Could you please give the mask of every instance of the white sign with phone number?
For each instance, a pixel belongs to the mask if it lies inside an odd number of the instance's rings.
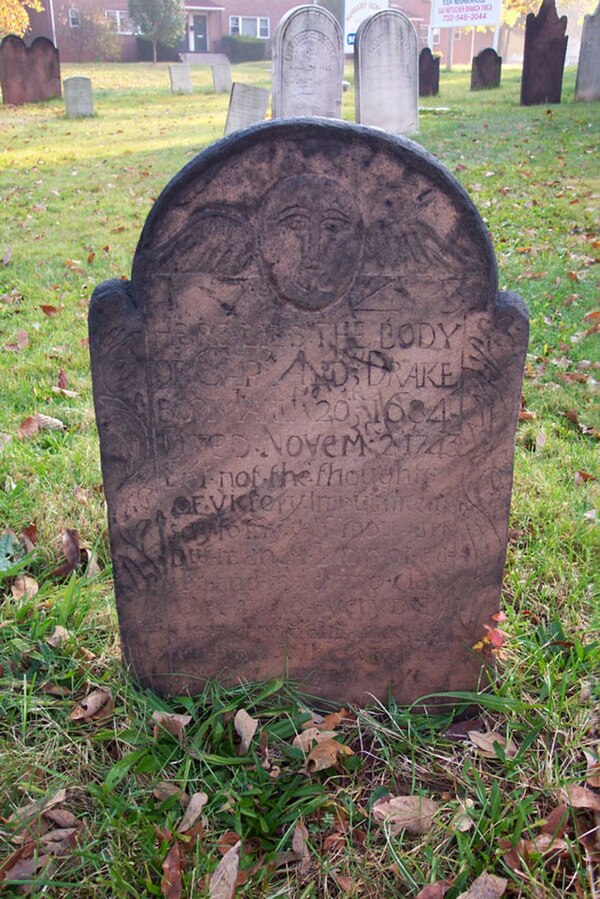
[[[431,27],[443,27],[488,26],[496,26],[499,22],[501,7],[501,0],[487,0],[487,2],[469,2],[469,0],[432,0],[431,19],[430,23]]]

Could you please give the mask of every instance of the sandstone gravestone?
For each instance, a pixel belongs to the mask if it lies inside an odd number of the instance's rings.
[[[270,95],[268,89],[233,82],[225,128],[225,136],[237,130],[241,130],[264,120],[267,111]]]
[[[566,36],[567,16],[558,17],[555,0],[543,0],[537,16],[532,13],[527,14],[526,25],[523,68],[521,86],[521,105],[533,105],[545,103],[560,103],[563,73],[568,39]]]
[[[339,23],[330,12],[320,6],[299,6],[282,17],[275,36],[273,49],[272,118],[285,118],[310,115],[337,118],[341,117],[341,107],[343,68],[343,36]]]
[[[471,80],[471,90],[474,91],[499,87],[501,79],[501,75],[502,59],[493,48],[485,48],[472,59]]]
[[[487,232],[471,200],[453,177],[419,146],[384,132],[347,124],[298,121],[260,124],[212,146],[190,162],[162,192],[148,217],[135,254],[131,282],[109,281],[96,288],[90,309],[90,350],[118,608],[125,657],[140,682],[163,693],[198,692],[205,678],[264,680],[286,671],[319,696],[360,702],[392,692],[401,703],[435,691],[476,688],[482,660],[472,649],[497,611],[505,555],[516,424],[527,335],[526,311],[516,295],[497,291],[496,261]]]
[[[423,97],[439,95],[439,78],[440,56],[433,56],[431,49],[426,47],[421,50],[419,57],[419,96]]]
[[[63,83],[66,113],[68,117],[84,117],[93,116],[94,112],[93,108],[92,87],[92,83],[90,78],[81,76],[76,76],[65,79]]]
[[[356,122],[379,127],[395,133],[408,134],[418,131],[418,61],[416,32],[408,17],[396,9],[388,9],[376,13],[361,23],[356,33],[354,48]]]
[[[213,89],[215,93],[230,93],[232,85],[231,67],[228,61],[227,63],[217,63],[212,65]]]
[[[191,73],[189,64],[185,63],[169,65],[169,72],[172,94],[192,94],[193,90],[191,79]]]
[[[580,51],[577,73],[575,93],[576,100],[583,100],[587,101],[600,100],[600,2],[594,13],[584,17]]]
[[[0,82],[4,104],[19,105],[47,100],[61,96],[61,86],[59,54],[53,43],[45,37],[39,37],[34,40],[31,46],[27,47],[23,40],[15,35],[7,35],[0,44]]]

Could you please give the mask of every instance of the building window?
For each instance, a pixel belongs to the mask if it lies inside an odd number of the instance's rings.
[[[81,23],[80,20],[80,13],[79,9],[75,8],[68,8],[68,16],[69,26],[72,28],[79,28]]]
[[[455,41],[461,40],[462,38],[462,34],[461,29],[455,29],[453,36]]]
[[[109,10],[105,10],[105,15],[113,24],[114,31],[118,34],[125,35],[130,35],[135,33],[135,28],[126,10]]]
[[[439,28],[435,28],[433,29],[432,30],[432,45],[435,46],[440,44],[440,30]]]
[[[269,17],[230,16],[230,35],[238,35],[268,39],[270,35],[270,21]]]

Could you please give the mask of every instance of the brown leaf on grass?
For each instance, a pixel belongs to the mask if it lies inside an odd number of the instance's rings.
[[[594,753],[584,749],[583,751],[587,762],[586,781],[587,785],[594,788],[600,788],[600,762],[598,752]]]
[[[57,378],[57,386],[62,389],[66,389],[69,385],[68,376],[65,370],[61,368],[59,371]]]
[[[50,855],[36,853],[33,845],[29,843],[21,847],[7,857],[0,867],[0,886],[7,885],[12,882],[25,882],[21,888],[26,888],[26,882],[30,880],[44,870],[47,877],[51,876],[56,864]]]
[[[60,828],[77,828],[81,826],[81,823],[77,817],[71,812],[65,809],[58,807],[53,807],[44,810],[43,815],[44,818],[56,824]]]
[[[258,727],[258,721],[254,719],[243,709],[239,709],[236,713],[234,719],[234,727],[241,741],[238,751],[238,754],[242,756],[247,754],[249,749],[250,744]]]
[[[95,253],[94,251],[90,251],[88,254],[87,259],[88,264],[94,263],[93,262],[95,257]]]
[[[217,842],[217,850],[223,855],[227,854],[231,848],[241,841],[239,835],[233,831],[227,831],[220,836]]]
[[[32,819],[55,807],[63,804],[67,799],[67,789],[61,788],[49,798],[43,797],[17,809],[11,814],[7,820],[7,824],[23,826]]]
[[[71,720],[76,721],[86,721],[103,719],[112,715],[114,708],[111,692],[104,688],[97,688],[90,693],[82,700],[76,704],[70,716]]]
[[[177,831],[181,833],[187,832],[196,822],[208,800],[208,795],[203,792],[197,792],[191,796],[185,812],[180,822],[177,826]]]
[[[40,690],[48,695],[65,698],[71,695],[71,691],[68,687],[51,682],[45,682],[40,686]]]
[[[2,259],[2,263],[4,267],[8,266],[12,257],[12,247],[8,246],[5,250]]]
[[[469,731],[482,731],[485,726],[485,722],[483,718],[479,716],[477,717],[452,723],[445,732],[444,736],[449,740],[464,741],[469,740]]]
[[[238,877],[240,840],[228,850],[221,860],[210,878],[209,889],[209,895],[210,899],[233,899],[237,877]]]
[[[292,841],[292,850],[297,857],[297,858],[302,859],[308,858],[310,854],[307,843],[308,839],[308,831],[303,822],[299,820],[295,826]]]
[[[59,309],[53,305],[43,304],[39,306],[39,307],[46,316],[51,317],[58,315]]]
[[[394,836],[404,830],[415,834],[428,832],[432,826],[434,817],[438,810],[438,806],[433,800],[417,795],[410,796],[393,796],[377,800],[372,807],[373,818],[378,822],[388,824],[390,833]]]
[[[353,755],[353,751],[349,747],[339,743],[333,739],[326,739],[315,746],[309,753],[305,764],[305,768],[308,773],[313,773],[333,767],[345,755]]]
[[[337,735],[335,731],[322,731],[314,727],[303,731],[296,735],[292,743],[293,747],[298,748],[305,752],[309,751],[315,743],[319,743],[328,739],[332,739]]]
[[[176,796],[184,807],[184,808],[188,806],[190,801],[189,795],[174,783],[166,781],[161,781],[152,789],[152,794],[160,803],[174,796]]]
[[[22,538],[27,552],[31,552],[37,543],[38,541],[38,532],[36,523],[35,523],[23,529]]]
[[[584,484],[589,481],[595,481],[598,479],[596,477],[582,470],[575,471],[574,480],[575,486],[580,486]]]
[[[446,894],[453,884],[450,880],[443,880],[441,881],[437,881],[423,888],[414,899],[442,899]]]
[[[17,333],[17,338],[16,343],[11,343],[3,345],[3,349],[7,351],[19,352],[29,346],[29,341],[28,334],[23,329],[19,329]]]
[[[331,730],[335,731],[342,723],[346,722],[355,721],[356,716],[350,712],[345,708],[341,708],[337,712],[331,713],[325,716],[319,725],[319,729],[325,731]]]
[[[568,274],[568,278],[573,281],[577,283],[579,283],[580,279],[578,273],[574,271],[569,271]]]
[[[496,743],[504,751],[504,755],[508,758],[514,757],[517,752],[517,748],[515,744],[512,740],[507,741],[503,735],[494,731],[482,733],[477,731],[470,731],[468,735],[470,740],[477,748],[478,755],[484,758],[493,759],[497,759],[500,757],[495,749]]]
[[[461,893],[458,899],[499,899],[503,896],[507,886],[507,880],[485,872],[477,878],[469,889],[465,892]]]
[[[25,597],[33,597],[39,590],[39,586],[36,580],[32,577],[25,574],[15,576],[15,579],[11,587],[11,591],[14,598],[17,600],[23,599]]]
[[[52,634],[46,638],[46,643],[53,648],[58,648],[71,638],[71,634],[67,629],[60,625],[56,625]]]
[[[600,310],[594,310],[584,315],[583,320],[584,323],[596,322],[600,321]]]
[[[62,563],[51,573],[51,577],[66,577],[78,568],[81,562],[81,553],[79,535],[77,529],[65,529],[61,536],[62,551],[66,561]]]
[[[541,454],[547,442],[547,434],[542,430],[536,435],[535,446],[535,453]]]
[[[574,424],[579,427],[579,421],[578,414],[576,409],[566,410],[563,414],[563,416]]]
[[[559,853],[562,854],[569,852],[569,844],[563,839],[547,833],[541,833],[532,839],[528,840],[523,843],[523,848],[526,858],[535,853],[542,855]]]
[[[569,812],[566,805],[560,804],[551,811],[541,826],[541,832],[556,837],[563,837],[566,832],[569,819]]]
[[[152,719],[155,723],[153,733],[154,739],[157,739],[162,729],[166,730],[178,739],[183,746],[184,732],[185,727],[191,722],[192,718],[190,715],[184,715],[158,711],[152,713]]]
[[[161,894],[167,899],[180,899],[182,892],[182,871],[185,861],[183,851],[179,843],[175,843],[170,849],[162,866],[163,876],[161,880]]]
[[[56,418],[39,413],[35,413],[34,415],[27,418],[20,423],[17,435],[20,440],[31,438],[41,430],[64,430],[65,426],[63,422]]]
[[[561,790],[561,795],[565,803],[573,808],[584,809],[600,812],[600,794],[594,792],[588,788],[575,785],[570,785]]]
[[[536,420],[537,416],[535,412],[524,409],[521,409],[518,417],[520,422],[521,421]]]
[[[85,489],[78,485],[73,488],[73,494],[79,503],[86,506],[89,502],[89,494]]]

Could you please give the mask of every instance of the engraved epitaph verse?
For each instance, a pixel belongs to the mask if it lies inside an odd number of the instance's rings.
[[[389,688],[401,703],[435,691],[476,687],[481,661],[470,649],[499,605],[512,477],[513,443],[527,333],[526,311],[514,294],[496,294],[496,265],[487,234],[470,200],[448,173],[416,145],[366,128],[310,121],[262,125],[207,150],[173,179],[154,206],[137,248],[131,283],[107,282],[96,290],[89,315],[92,367],[124,656],[141,682],[165,693],[199,690],[207,677],[261,679],[287,671],[323,697],[361,701],[367,692],[384,699]]]

